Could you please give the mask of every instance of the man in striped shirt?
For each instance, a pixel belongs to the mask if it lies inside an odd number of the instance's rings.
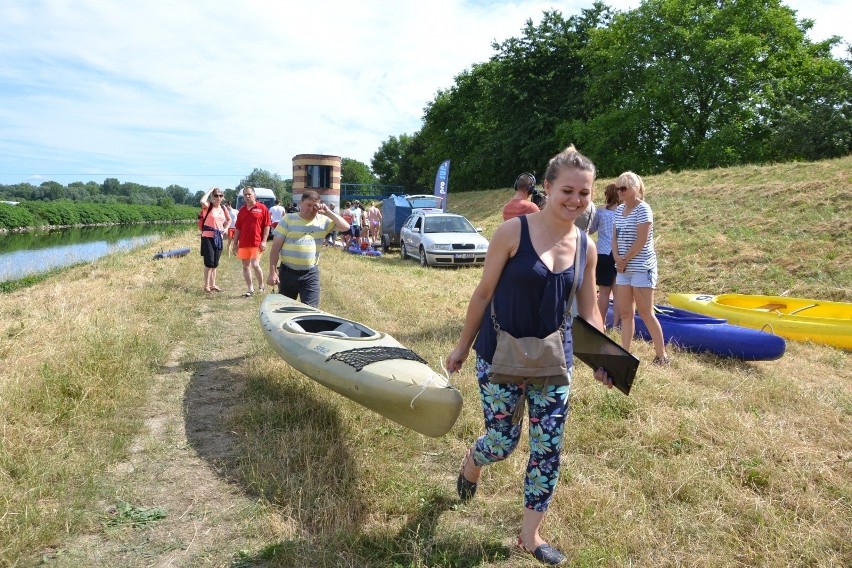
[[[268,284],[278,286],[279,293],[313,307],[319,307],[320,279],[318,264],[320,250],[326,237],[332,230],[345,231],[349,230],[349,223],[325,205],[316,191],[308,190],[302,194],[299,212],[286,214],[273,231],[273,241],[270,251]],[[279,258],[281,262],[276,271]]]

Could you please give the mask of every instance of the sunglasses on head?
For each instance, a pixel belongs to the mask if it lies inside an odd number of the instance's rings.
[[[618,192],[623,192],[627,190],[628,188],[625,186],[621,186],[623,187],[618,187],[616,188]]]

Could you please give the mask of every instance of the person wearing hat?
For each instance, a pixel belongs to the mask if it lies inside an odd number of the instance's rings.
[[[503,209],[503,217],[504,221],[527,214],[535,213],[539,211],[539,207],[528,199],[535,189],[536,183],[535,175],[525,172],[517,177],[514,184],[515,194],[505,205]]]

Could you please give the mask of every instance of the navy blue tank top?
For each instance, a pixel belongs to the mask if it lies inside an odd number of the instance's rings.
[[[508,260],[502,272],[493,296],[494,308],[500,328],[517,337],[533,337],[544,338],[553,332],[561,325],[566,307],[565,302],[571,290],[574,276],[574,262],[562,273],[551,272],[541,260],[532,245],[526,216],[522,216],[520,241],[516,254]],[[478,356],[490,363],[496,347],[496,332],[492,326],[490,305],[485,310],[478,334],[473,346]],[[569,316],[564,337],[564,350],[569,369],[573,366],[572,318]],[[581,287],[586,261],[587,235],[581,230],[580,247],[580,270],[577,288]]]

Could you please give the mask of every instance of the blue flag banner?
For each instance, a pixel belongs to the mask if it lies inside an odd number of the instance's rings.
[[[447,211],[449,180],[450,160],[445,160],[439,167],[436,175],[433,195],[442,199],[442,209],[445,213]]]

